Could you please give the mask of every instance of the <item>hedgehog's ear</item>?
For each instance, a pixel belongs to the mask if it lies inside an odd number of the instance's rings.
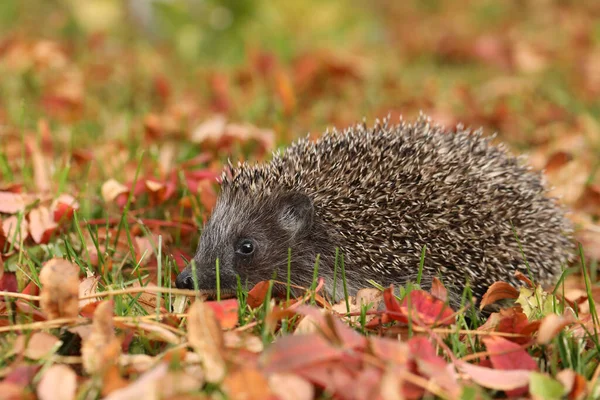
[[[291,192],[284,195],[281,199],[279,210],[278,220],[282,228],[284,229],[294,236],[308,229],[312,226],[314,210],[312,201],[309,196],[298,192]]]

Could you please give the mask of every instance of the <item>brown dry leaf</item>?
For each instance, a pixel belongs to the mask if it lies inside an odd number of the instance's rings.
[[[516,67],[521,71],[528,73],[535,73],[544,70],[548,64],[547,58],[539,51],[538,51],[532,46],[524,42],[519,42],[514,46],[513,53],[513,60]]]
[[[232,399],[247,400],[260,400],[269,398],[273,395],[270,390],[268,382],[264,375],[254,368],[242,367],[242,368],[231,373],[227,374],[223,383],[225,393]]]
[[[591,258],[600,259],[600,225],[590,222],[586,222],[583,228],[578,230],[575,235],[577,240],[581,243],[584,249],[586,256]]]
[[[305,379],[297,375],[290,373],[274,373],[268,377],[268,383],[271,390],[276,397],[282,400],[309,400],[314,398],[315,394],[315,390],[312,384]]]
[[[216,115],[197,126],[193,131],[190,138],[192,142],[197,143],[203,143],[206,141],[214,142],[218,142],[224,134],[227,121],[225,117],[221,115]]]
[[[545,172],[549,174],[553,173],[557,171],[564,166],[570,162],[573,158],[572,154],[566,151],[562,150],[558,150],[551,154],[546,161],[544,168]]]
[[[538,332],[537,341],[538,344],[547,344],[563,329],[570,324],[576,322],[576,320],[573,315],[568,311],[565,315],[550,314],[546,316],[542,319]]]
[[[201,378],[184,372],[178,371],[169,372],[168,363],[162,362],[143,374],[136,380],[127,386],[111,392],[104,400],[130,400],[149,399],[170,398],[178,394],[200,389],[203,383]]]
[[[157,296],[155,293],[143,292],[138,294],[137,300],[139,305],[143,307],[145,311],[151,314],[156,312]],[[150,283],[144,286],[141,285],[139,281],[135,281],[131,286],[133,288],[140,288],[144,287],[153,288],[157,288],[156,284]]]
[[[180,344],[180,338],[174,333],[169,330],[158,324],[142,322],[138,322],[136,323],[119,323],[118,326],[121,327],[126,327],[135,329],[139,329],[145,331],[144,337],[149,340],[157,340],[168,343],[176,345]]]
[[[234,331],[224,331],[224,341],[226,349],[243,349],[255,353],[261,353],[264,349],[264,345],[262,341],[259,337],[251,335],[241,335],[240,332]]]
[[[263,149],[272,149],[275,145],[275,132],[269,129],[262,129],[250,124],[237,124],[231,123],[226,125],[225,134],[230,140],[235,139],[244,142],[251,140],[255,140],[256,142],[260,143]]]
[[[357,292],[355,297],[349,296],[348,301],[350,308],[350,313],[359,312],[361,311],[363,305],[368,306],[367,311],[376,311],[383,302],[383,294],[380,290],[373,288],[364,288]],[[346,306],[346,300],[341,298],[339,302],[332,306],[332,310],[336,311],[339,314],[344,315],[348,312]],[[360,320],[360,316],[349,317],[351,321],[356,322]],[[376,315],[367,315],[367,322],[377,317]]]
[[[0,212],[8,214],[14,214],[25,210],[26,207],[33,202],[34,199],[30,196],[23,194],[4,191],[0,191]]]
[[[35,360],[41,359],[51,354],[52,351],[60,341],[59,339],[54,336],[44,332],[36,332],[29,337],[26,335],[19,335],[16,339],[11,350],[8,355],[23,354],[28,358]]]
[[[37,387],[36,392],[40,400],[68,400],[75,399],[75,397],[77,386],[77,375],[72,369],[65,365],[57,364],[53,365],[44,372]]]
[[[34,180],[35,186],[38,192],[43,193],[48,192],[50,189],[51,176],[50,178],[50,170],[48,161],[40,149],[35,139],[29,136],[27,146],[31,154],[33,167]]]
[[[583,194],[589,173],[589,166],[578,158],[551,173],[546,174],[550,182],[553,186],[549,191],[548,196],[559,198],[561,202],[568,205],[574,204],[581,196]]]
[[[35,242],[39,244],[48,242],[52,234],[59,226],[54,221],[53,216],[48,208],[49,207],[41,206],[31,210],[29,214],[29,229],[31,236]]]
[[[585,377],[584,377],[571,369],[566,369],[559,372],[556,376],[557,380],[562,384],[565,389],[565,393],[568,393],[568,400],[580,399],[584,399],[588,391],[587,388],[587,383]]]
[[[297,103],[293,85],[289,76],[286,72],[280,69],[276,72],[275,76],[276,90],[278,96],[280,100],[283,105],[284,113],[288,115],[292,114],[296,107]]]
[[[448,300],[448,295],[447,290],[443,284],[437,277],[433,277],[432,282],[431,290],[430,291],[433,296],[445,302]]]
[[[594,215],[600,215],[600,185],[590,184],[592,185],[586,185],[584,191],[576,202],[574,206],[576,208],[581,212],[588,213]]]
[[[79,287],[79,298],[91,295],[96,293],[98,288],[98,284],[101,278],[100,276],[88,276],[80,282]],[[87,299],[79,300],[79,308],[82,308],[88,304],[90,304],[100,300],[100,298],[91,298]]]
[[[105,182],[102,186],[101,190],[102,196],[105,202],[109,203],[114,201],[120,196],[129,196],[129,188],[126,186],[113,179],[109,179],[109,180]]]
[[[134,236],[134,246],[136,253],[136,262],[141,266],[145,266],[153,257],[155,247],[158,245],[158,238],[153,238],[153,240],[146,236]]]
[[[40,303],[43,312],[47,315],[49,319],[64,318],[72,318],[77,317],[78,313],[79,279],[79,267],[66,260],[57,258],[53,258],[44,264],[39,276],[42,285]]]
[[[113,314],[113,305],[112,301],[103,301],[96,309],[94,313],[91,333],[83,342],[81,350],[82,358],[82,362],[86,372],[92,375],[98,373],[104,373],[111,366],[115,365],[121,352],[120,340],[116,336],[114,331]]]
[[[224,378],[226,370],[225,362],[222,355],[224,347],[223,333],[220,325],[214,314],[213,310],[209,307],[201,300],[197,300],[190,308],[188,312],[188,339],[197,354],[201,357],[207,382],[219,382]]]
[[[20,249],[20,244],[25,241],[28,237],[29,233],[29,229],[27,220],[23,218],[19,221],[19,218],[16,216],[11,216],[2,221],[2,231],[7,241],[13,245],[16,249]]]

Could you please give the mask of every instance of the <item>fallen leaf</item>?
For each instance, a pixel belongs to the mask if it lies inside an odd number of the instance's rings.
[[[72,196],[67,194],[62,194],[54,200],[51,206],[51,210],[53,215],[54,221],[58,223],[63,222],[70,221],[75,211],[79,210],[79,204],[76,199]]]
[[[64,318],[73,318],[78,315],[79,277],[79,267],[66,260],[57,258],[45,262],[39,275],[40,282],[42,286],[40,297],[40,306],[49,319]]]
[[[405,296],[400,306],[393,294],[393,288],[389,288],[384,291],[384,296],[386,307],[391,318],[403,322],[407,322],[409,316],[413,322],[423,324],[428,326],[439,325],[451,325],[455,320],[454,311],[443,301],[422,290],[413,290]]]
[[[567,326],[577,321],[571,313],[568,312],[563,315],[551,314],[544,317],[541,321],[538,333],[537,339],[537,343],[542,344],[548,344],[561,331]]]
[[[224,390],[228,397],[234,399],[259,400],[270,398],[272,395],[267,379],[264,375],[254,368],[243,367],[231,373],[227,374],[223,383]]]
[[[553,379],[549,376],[545,374],[533,372],[530,376],[529,390],[532,398],[535,400],[562,400],[565,391],[561,383]]]
[[[496,282],[491,285],[483,296],[480,305],[480,310],[489,305],[501,300],[506,299],[517,299],[519,296],[519,291],[508,283],[504,282]]]
[[[262,358],[263,365],[267,373],[274,373],[293,372],[298,369],[310,367],[310,366],[321,362],[335,360],[339,359],[344,354],[342,348],[338,348],[332,345],[321,335],[315,333],[309,334],[284,336],[280,338],[267,348]]]
[[[161,362],[150,370],[145,372],[132,383],[122,388],[112,391],[104,400],[132,400],[147,399],[170,398],[179,394],[197,390],[201,387],[203,382],[201,378],[181,371],[169,371],[169,363]]]
[[[31,155],[34,179],[35,186],[38,192],[43,193],[50,191],[50,185],[51,179],[49,174],[50,170],[48,161],[40,149],[36,141],[33,137],[27,137],[27,147]]]
[[[75,396],[77,388],[77,375],[72,369],[65,365],[57,364],[51,366],[44,372],[36,389],[37,394],[40,400],[68,400],[75,399]]]
[[[517,389],[529,384],[530,378],[532,371],[526,370],[502,370],[487,368],[464,362],[457,363],[457,368],[467,375],[476,383],[483,387],[498,390],[504,390],[504,391]]]
[[[237,299],[233,298],[225,300],[205,302],[204,304],[212,309],[213,313],[219,324],[222,329],[231,329],[237,326],[239,317],[238,310],[239,305]]]
[[[565,394],[568,394],[568,399],[571,400],[579,399],[583,399],[588,392],[586,379],[581,375],[571,369],[565,369],[557,373],[556,378],[562,385],[565,389]]]
[[[103,184],[101,190],[102,196],[104,201],[108,203],[117,201],[117,197],[121,199],[128,196],[130,189],[126,186],[113,179],[110,179]]]
[[[261,281],[256,284],[248,293],[247,301],[248,305],[252,308],[257,308],[263,305],[265,299],[268,292],[269,285],[269,281]]]
[[[115,365],[121,352],[121,344],[114,332],[113,313],[113,305],[112,301],[104,301],[98,306],[94,312],[91,332],[88,337],[84,339],[81,350],[82,362],[87,373],[92,374],[105,374],[110,367]]]
[[[444,302],[448,302],[448,297],[447,290],[444,286],[442,282],[436,277],[433,277],[432,282],[431,291],[430,291],[433,296],[439,299]]]
[[[58,227],[53,218],[48,207],[41,206],[31,210],[29,214],[29,229],[31,236],[36,243],[47,243],[54,232]]]
[[[212,308],[208,306],[201,300],[196,300],[189,309],[187,322],[188,326],[188,340],[195,351],[201,358],[202,363],[207,382],[219,382],[224,378],[226,370],[225,362],[223,358],[224,343],[223,334],[219,323],[214,314]]]
[[[29,233],[29,229],[27,220],[23,218],[21,220],[16,216],[10,216],[2,221],[2,231],[8,242],[12,244],[14,248],[19,249],[22,242],[28,239]]]
[[[26,357],[35,360],[39,360],[50,355],[52,350],[56,350],[57,345],[61,343],[59,339],[52,335],[44,332],[37,332],[28,337],[25,335],[19,335],[13,344],[13,348],[10,354],[22,354]]]
[[[196,127],[193,131],[190,138],[193,142],[198,143],[202,143],[206,141],[219,141],[224,133],[227,121],[225,117],[221,115],[216,115]]]
[[[498,370],[521,370],[538,371],[537,364],[529,354],[519,345],[515,343],[498,336],[489,336],[482,339],[488,351],[488,355],[494,368]],[[507,396],[523,396],[527,391],[525,384],[523,387],[510,390],[507,390]]]
[[[294,374],[288,373],[274,373],[269,376],[268,379],[269,386],[274,395],[281,400],[310,400],[314,398],[315,394],[314,387],[305,379]]]
[[[29,196],[19,193],[10,192],[4,191],[0,191],[0,212],[8,214],[15,214],[26,209],[27,206],[33,202],[33,199]]]

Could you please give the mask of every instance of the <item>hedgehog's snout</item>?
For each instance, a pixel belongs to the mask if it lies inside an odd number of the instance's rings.
[[[189,268],[185,268],[177,277],[175,282],[178,289],[194,289],[193,277],[192,276],[191,271]]]

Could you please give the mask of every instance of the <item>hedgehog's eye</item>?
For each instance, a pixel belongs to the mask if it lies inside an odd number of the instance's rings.
[[[253,254],[255,247],[253,241],[249,239],[243,239],[238,245],[236,250],[236,254],[237,253],[241,255],[248,256]]]

